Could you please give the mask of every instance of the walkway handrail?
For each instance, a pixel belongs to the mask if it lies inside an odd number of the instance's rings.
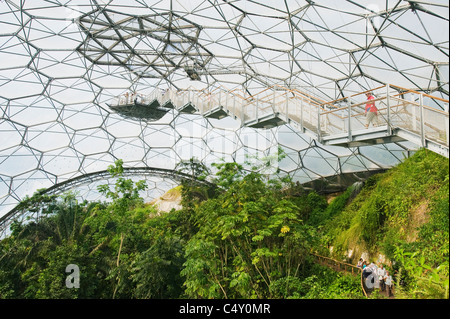
[[[314,256],[320,259],[326,260],[331,262],[339,266],[339,268],[340,270],[342,265],[343,268],[341,269],[348,272],[350,272],[345,269],[349,268],[351,269],[351,273],[354,274],[357,272],[363,271],[362,270],[362,269],[354,265],[336,260],[332,258],[323,256],[314,253],[310,253]]]
[[[421,92],[420,92],[413,90],[404,88],[396,85],[390,84],[391,87],[394,87],[399,89],[403,91],[402,94],[406,93],[410,93],[419,94],[423,95],[423,96],[438,100],[445,103],[449,103],[449,101],[442,98],[441,98],[434,96]]]
[[[364,282],[363,272],[361,268],[361,275],[360,273],[361,282],[360,280],[361,284],[362,290],[366,298],[368,298],[368,295],[365,289]]]
[[[362,268],[360,268],[351,264],[346,263],[344,262],[338,261],[329,257],[322,256],[315,253],[309,253],[313,256],[319,259],[320,260],[324,260],[328,261],[325,263],[329,264],[329,262],[332,262],[335,266],[338,265],[340,271],[342,265],[345,272],[350,272],[346,270],[346,267],[350,267],[352,275],[355,275],[355,272],[360,272],[361,283],[361,287],[364,294],[367,299],[368,295],[364,288],[363,273]]]
[[[216,85],[206,89],[167,90],[165,95],[161,95],[160,89],[148,95],[147,100],[153,98],[157,100],[161,106],[170,101],[176,109],[180,109],[189,104],[206,116],[210,116],[216,112],[223,112],[218,116],[231,116],[240,121],[242,126],[259,127],[271,127],[285,123],[291,123],[321,143],[332,145],[350,145],[357,135],[360,142],[365,136],[367,124],[364,110],[367,103],[364,93],[374,92],[375,98],[371,103],[377,103],[378,115],[375,119],[378,133],[377,138],[379,143],[389,143],[396,134],[396,140],[408,140],[420,146],[428,148],[448,158],[449,138],[449,131],[448,126],[449,114],[447,109],[443,110],[427,105],[431,100],[442,108],[448,108],[449,101],[438,97],[388,84],[327,102],[296,89],[292,89],[277,85],[270,86],[250,95],[241,89],[237,88],[230,90],[221,85]],[[369,134],[367,139],[376,138]],[[271,115],[273,120],[269,123]]]

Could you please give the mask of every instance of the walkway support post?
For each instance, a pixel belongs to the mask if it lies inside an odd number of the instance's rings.
[[[424,126],[424,120],[425,122],[424,114],[423,95],[421,94],[419,94],[420,112],[420,116],[421,120],[420,123],[421,129],[420,127],[421,133],[421,139],[422,147],[426,147],[425,135]]]
[[[246,121],[245,117],[244,108],[244,103],[242,103],[241,108],[241,126],[244,126]]]
[[[285,111],[285,117],[286,117],[285,119],[286,123],[289,123],[289,96],[287,93],[287,96],[285,108],[286,108]],[[274,94],[275,96],[275,91]],[[275,102],[274,105],[275,107]],[[275,101],[275,98],[274,99]]]
[[[237,115],[236,104],[236,100],[234,96],[232,96],[233,102],[233,110],[235,118],[236,119],[237,119]]]
[[[300,121],[302,133],[304,133],[305,130],[304,129],[304,102],[302,97],[300,101],[301,103],[301,112],[300,117],[301,115]]]
[[[259,116],[258,118],[259,113],[258,115],[259,107],[259,97],[257,97],[256,102],[255,118],[258,123]]]
[[[275,104],[276,106],[276,92],[274,89],[273,94],[272,104],[271,107],[274,114],[276,111]],[[286,113],[286,117],[287,119],[287,115]]]
[[[317,130],[318,140],[321,144],[322,140],[321,135],[321,131],[320,114],[320,106],[317,106],[317,118],[318,116],[317,123]]]
[[[387,109],[387,131],[388,135],[392,135],[391,117],[390,115],[391,111],[390,94],[390,85],[388,84],[386,85],[387,93],[386,97]]]
[[[348,107],[348,139],[350,143],[352,140],[351,123],[351,102],[349,101],[347,101]]]
[[[445,103],[444,106],[444,110],[447,114],[446,121],[445,119],[446,134],[446,138],[447,146],[449,146],[449,117],[448,115],[449,111],[449,107],[448,103]]]

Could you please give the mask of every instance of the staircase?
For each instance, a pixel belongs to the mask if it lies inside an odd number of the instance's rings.
[[[265,129],[288,124],[324,144],[351,147],[403,141],[408,141],[449,158],[449,124],[448,101],[437,97],[391,85],[384,85],[371,90],[376,99],[374,101],[378,109],[378,123],[376,127],[365,128],[366,121],[364,111],[366,103],[365,91],[330,102],[323,101],[300,91],[277,86],[270,87],[250,97],[240,90],[228,90],[223,87],[218,87],[211,91],[189,89],[185,90],[168,90],[164,92],[156,90],[148,96],[142,97],[140,103],[151,107],[156,105],[165,109],[175,109],[182,113],[194,114],[199,113],[207,118],[220,119],[231,117],[240,121],[242,126]],[[123,98],[118,97],[110,106],[113,110],[133,103],[123,103]]]

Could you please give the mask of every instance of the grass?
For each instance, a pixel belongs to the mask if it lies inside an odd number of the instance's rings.
[[[328,238],[327,244],[334,247],[333,252],[337,255],[344,256],[348,249],[352,249],[356,252],[368,251],[370,255],[375,257],[380,253],[392,256],[392,245],[396,245],[402,242],[411,243],[420,240],[420,234],[422,227],[430,222],[432,210],[445,210],[441,213],[435,213],[441,221],[446,220],[445,209],[446,205],[448,210],[448,186],[448,160],[434,153],[425,150],[421,150],[413,156],[394,168],[384,173],[376,175],[368,179],[360,193],[349,203],[343,207],[342,203],[347,201],[349,196],[347,192],[334,199],[327,209],[339,207],[331,214],[323,216],[329,219],[320,221],[324,227],[323,234]],[[448,226],[442,225],[440,227],[448,232]]]

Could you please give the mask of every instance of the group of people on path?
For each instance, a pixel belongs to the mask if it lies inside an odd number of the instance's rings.
[[[147,97],[143,94],[139,94],[135,92],[126,92],[126,93],[120,96],[119,99],[119,105],[137,104],[137,103],[141,104],[145,104],[149,102],[148,97]],[[164,96],[169,90],[167,89],[161,89],[161,96]]]
[[[391,297],[393,296],[393,281],[392,277],[388,271],[384,267],[380,262],[379,267],[374,263],[369,263],[361,258],[358,262],[357,267],[363,269],[363,277],[365,281],[366,286],[370,289],[372,288],[379,289],[383,292],[387,291],[388,296]]]
[[[144,98],[143,94],[138,94],[135,92],[130,92],[132,93],[126,92],[121,99],[121,104],[142,103],[142,102],[144,99]]]

